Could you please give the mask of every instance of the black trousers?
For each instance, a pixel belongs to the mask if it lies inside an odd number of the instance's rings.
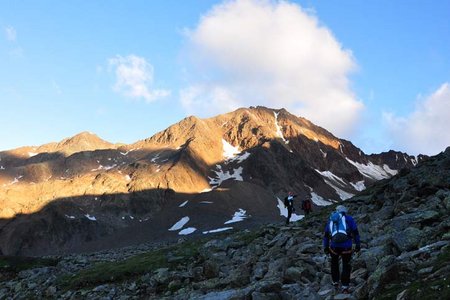
[[[350,280],[351,268],[351,264],[352,248],[330,248],[331,260],[331,273],[333,282],[336,283],[340,281],[343,286],[349,286]],[[341,274],[339,271],[339,263],[341,257],[342,259],[342,264],[343,264]]]
[[[292,213],[294,210],[293,206],[289,206],[288,204],[287,209],[288,213],[286,221],[286,224],[289,224],[291,216],[292,216]]]

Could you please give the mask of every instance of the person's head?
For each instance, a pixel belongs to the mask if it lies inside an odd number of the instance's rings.
[[[344,205],[338,205],[336,208],[336,212],[342,213],[345,214],[349,211],[348,210]]]
[[[289,196],[292,196],[293,194],[292,190],[291,192],[290,190],[288,193]]]

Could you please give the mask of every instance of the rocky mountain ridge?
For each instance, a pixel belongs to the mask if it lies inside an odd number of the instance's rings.
[[[413,167],[420,159],[395,151],[376,155],[367,155],[348,141],[342,140],[305,119],[297,117],[283,109],[277,110],[260,107],[250,107],[207,119],[189,117],[147,139],[128,145],[111,144],[90,133],[82,133],[72,138],[38,147],[26,147],[0,153],[0,250],[5,254],[46,254],[59,252],[82,251],[77,245],[84,244],[101,248],[107,246],[97,241],[131,230],[146,231],[147,237],[142,236],[137,242],[167,236],[176,238],[181,232],[169,232],[169,228],[180,219],[188,217],[197,224],[194,228],[197,232],[218,229],[211,226],[220,226],[237,212],[245,211],[247,224],[279,220],[280,201],[288,190],[293,190],[302,198],[309,198],[317,205],[328,205],[347,199],[378,180],[395,175],[400,169]],[[31,238],[31,228],[38,232],[39,239]],[[213,215],[223,219],[222,224],[214,222]],[[188,205],[180,211],[180,205],[187,201]],[[52,241],[54,249],[44,246]]]
[[[379,181],[345,203],[358,225],[362,243],[362,251],[353,256],[350,294],[337,294],[331,283],[329,260],[322,250],[321,241],[326,220],[335,205],[326,207],[291,225],[271,224],[258,227],[251,230],[239,230],[187,241],[182,239],[175,243],[160,246],[145,245],[85,254],[51,257],[46,266],[14,271],[14,264],[7,265],[5,270],[10,270],[0,280],[0,298],[10,299],[43,298],[74,299],[80,298],[101,299],[324,299],[447,299],[450,295],[449,279],[450,269],[450,219],[450,146],[445,152],[424,161],[410,170],[404,169],[392,178]]]

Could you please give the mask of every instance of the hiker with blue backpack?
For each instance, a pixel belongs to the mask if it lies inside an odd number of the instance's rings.
[[[338,205],[335,212],[332,213],[325,227],[325,231],[323,241],[323,245],[325,254],[330,254],[331,258],[331,272],[334,288],[339,289],[339,281],[342,285],[341,287],[343,293],[349,293],[349,288],[351,269],[351,259],[353,251],[358,252],[360,251],[360,238],[356,223],[352,217],[346,213],[348,212],[346,207],[342,205]],[[342,273],[339,272],[339,261],[342,257]],[[352,248],[353,239],[355,243],[355,249]]]

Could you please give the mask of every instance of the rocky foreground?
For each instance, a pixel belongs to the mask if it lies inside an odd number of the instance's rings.
[[[450,217],[450,147],[445,152],[424,162],[411,170],[404,170],[389,180],[381,181],[345,203],[358,224],[363,243],[361,252],[354,255],[350,295],[336,294],[331,284],[329,262],[321,246],[322,233],[326,218],[333,207],[327,207],[290,226],[271,224],[252,231],[244,231],[218,235],[214,237],[185,241],[157,247],[150,245],[79,255],[74,255],[18,262],[6,257],[0,259],[2,270],[0,277],[0,299],[58,298],[67,299],[276,299],[450,299]]]

